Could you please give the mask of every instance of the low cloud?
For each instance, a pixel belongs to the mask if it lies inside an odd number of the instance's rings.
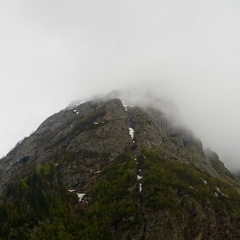
[[[239,3],[235,1],[208,1],[194,2],[189,0],[179,1],[175,0],[169,1],[123,1],[117,2],[108,0],[98,1],[73,1],[59,0],[34,2],[26,0],[21,2],[12,0],[13,4],[6,2],[0,3],[1,10],[0,19],[1,32],[0,47],[1,52],[0,61],[2,68],[0,75],[2,92],[0,98],[1,118],[0,131],[1,139],[0,154],[4,154],[19,140],[33,131],[47,117],[65,107],[74,99],[84,99],[100,93],[107,93],[115,89],[142,88],[148,88],[161,98],[163,96],[172,101],[177,107],[184,121],[206,145],[210,147],[219,154],[221,158],[230,169],[240,168],[240,164],[238,160],[240,153],[238,142],[240,115],[238,111],[240,99],[239,95],[240,83],[239,62],[240,56]],[[137,97],[139,92],[133,93]]]

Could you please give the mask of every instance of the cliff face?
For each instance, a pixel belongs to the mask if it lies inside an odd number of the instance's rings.
[[[32,135],[21,142],[4,158],[0,162],[0,192],[1,196],[0,215],[0,231],[2,239],[15,239],[24,236],[24,239],[49,239],[53,237],[67,239],[240,239],[238,234],[240,211],[238,205],[240,198],[236,189],[240,185],[212,152],[204,153],[201,142],[189,131],[179,127],[162,112],[152,107],[127,106],[119,99],[105,99],[86,102],[66,109],[52,116],[42,123]],[[20,211],[22,215],[14,215]],[[6,234],[11,237],[4,238]]]

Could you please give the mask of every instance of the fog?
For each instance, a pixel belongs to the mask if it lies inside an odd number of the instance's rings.
[[[0,123],[0,155],[4,155],[21,139],[35,130],[42,121],[52,114],[67,106],[73,99],[85,99],[92,95],[109,92],[115,89],[124,89],[137,87],[151,89],[157,94],[173,101],[185,122],[202,141],[205,145],[216,151],[225,165],[231,169],[240,168],[239,156],[240,152],[238,137],[240,132],[239,92],[240,88],[240,74],[239,70],[240,56],[240,2],[232,0],[224,1],[207,0],[200,1],[184,0],[180,1],[176,0],[162,1],[124,0],[120,1],[106,0],[99,1],[95,0],[44,0],[40,1],[22,0],[0,1],[0,62],[1,66],[0,77],[1,92],[0,97],[1,118]]]

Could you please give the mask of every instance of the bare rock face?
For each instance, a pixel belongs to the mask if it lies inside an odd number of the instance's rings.
[[[67,161],[64,160],[62,173],[66,182],[66,186],[70,187],[79,185],[79,180],[84,181],[88,172],[93,172],[101,168],[127,149],[131,147],[132,140],[130,136],[127,121],[128,116],[120,100],[112,100],[107,102],[88,102],[77,106],[72,109],[66,109],[52,116],[42,123],[35,133],[21,143],[4,158],[0,164],[0,170],[2,174],[2,178],[0,183],[3,191],[3,185],[19,175],[24,174],[24,169],[30,164],[39,165],[47,161],[59,163],[59,159],[67,157]],[[23,161],[24,158],[29,161]],[[67,179],[71,179],[69,183]],[[73,179],[77,179],[75,182]]]
[[[202,144],[200,140],[195,137],[191,131],[176,126],[174,122],[171,121],[161,112],[151,108],[146,108],[144,109],[136,107],[129,109],[129,120],[130,124],[135,130],[136,147],[142,148],[153,148],[159,152],[159,154],[166,158],[174,160],[180,160],[188,162],[195,165],[201,169],[205,171],[214,176],[218,176],[217,172],[213,168],[211,164],[205,154],[203,150]]]
[[[4,191],[4,185],[13,180],[23,173],[27,173],[26,167],[31,164],[36,165],[49,161],[58,163],[60,158],[67,155],[67,161],[63,160],[63,166],[62,173],[68,187],[77,187],[81,182],[85,181],[88,173],[96,171],[110,162],[120,154],[129,149],[133,150],[136,154],[140,153],[142,149],[149,148],[153,148],[161,155],[166,158],[173,160],[181,160],[193,164],[214,176],[219,176],[204,153],[201,142],[189,131],[176,126],[175,123],[168,120],[165,114],[153,108],[147,107],[143,107],[123,106],[122,100],[116,99],[110,100],[102,100],[86,102],[64,110],[50,117],[44,122],[39,127],[31,136],[25,139],[10,152],[0,163],[0,169],[1,179],[0,183],[1,191]],[[134,136],[131,137],[129,131],[130,127],[134,132]]]
[[[226,168],[225,167],[223,163],[224,162],[221,162],[218,155],[214,152],[209,149],[205,149],[204,151],[207,157],[211,163],[213,167],[219,175],[224,176],[228,176],[232,178],[234,178],[233,174]]]
[[[229,182],[233,185],[238,189],[240,189],[239,181],[235,177],[233,173],[225,167],[223,162],[221,161],[220,160],[218,154],[214,152],[209,149],[204,149],[205,154],[214,169],[218,174],[221,178]]]

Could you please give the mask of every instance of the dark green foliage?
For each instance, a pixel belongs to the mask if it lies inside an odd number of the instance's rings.
[[[146,176],[142,179],[143,187],[144,204],[148,207],[155,209],[168,209],[173,210],[182,209],[182,206],[179,202],[179,197],[190,197],[201,203],[206,202],[206,201],[217,211],[225,211],[234,210],[239,211],[240,197],[237,191],[229,184],[219,179],[212,177],[208,174],[201,171],[193,165],[185,163],[166,160],[160,157],[155,152],[149,151],[145,151],[140,158],[140,165],[146,172]]]
[[[122,155],[105,169],[99,177],[99,181],[88,194],[92,200],[88,203],[78,203],[76,193],[69,193],[63,186],[56,170],[55,166],[51,165],[47,163],[37,167],[33,173],[28,177],[21,179],[15,184],[9,186],[7,190],[0,206],[0,239],[68,239],[112,239],[114,234],[118,234],[117,228],[126,231],[132,226],[138,224],[138,197],[136,185],[136,178],[135,169],[136,163],[131,154],[127,153]],[[129,188],[133,188],[130,192]]]
[[[101,239],[107,240],[116,239],[132,239],[136,236],[144,238],[144,234],[139,234],[139,230],[144,228],[144,211],[160,212],[164,211],[168,212],[169,216],[184,215],[188,216],[190,204],[193,210],[198,207],[207,205],[207,209],[211,209],[217,214],[234,212],[239,214],[240,197],[238,193],[232,186],[201,171],[193,165],[164,159],[152,151],[144,151],[138,159],[143,177],[140,181],[143,187],[143,191],[139,193],[136,168],[137,164],[132,154],[127,152],[121,155],[102,170],[96,178],[96,182],[91,189],[87,189],[86,201],[78,202],[76,193],[69,193],[62,183],[58,171],[62,163],[74,158],[75,154],[66,153],[59,161],[59,166],[46,163],[35,168],[32,174],[23,177],[13,184],[9,185],[4,195],[0,200],[0,239],[5,240],[19,239],[42,240],[48,239],[65,240],[73,240],[82,239],[86,240]],[[169,218],[168,229],[172,226]],[[191,225],[195,222],[193,217],[191,221]]]
[[[91,192],[93,200],[93,204],[89,206],[88,210],[84,213],[86,217],[83,223],[83,228],[84,230],[81,235],[81,239],[113,239],[113,235],[119,234],[117,231],[125,231],[138,223],[139,209],[137,204],[138,202],[138,197],[136,185],[136,176],[135,169],[136,163],[133,157],[128,153],[122,155],[114,162],[104,170],[98,183],[94,187]],[[132,191],[128,190],[134,186]]]
[[[0,206],[0,239],[31,239],[31,231],[35,226],[37,230],[36,234],[43,232],[51,233],[48,228],[59,228],[62,224],[64,227],[69,218],[69,204],[75,201],[62,185],[53,166],[45,163],[44,165],[40,166],[34,171],[32,175],[24,179],[20,179],[17,183],[10,185],[7,189],[4,197]],[[57,234],[55,239],[60,239]],[[52,239],[50,238],[41,238],[44,239]],[[45,220],[46,223],[42,224]],[[55,235],[51,235],[53,238]],[[36,239],[41,239],[40,237]]]

